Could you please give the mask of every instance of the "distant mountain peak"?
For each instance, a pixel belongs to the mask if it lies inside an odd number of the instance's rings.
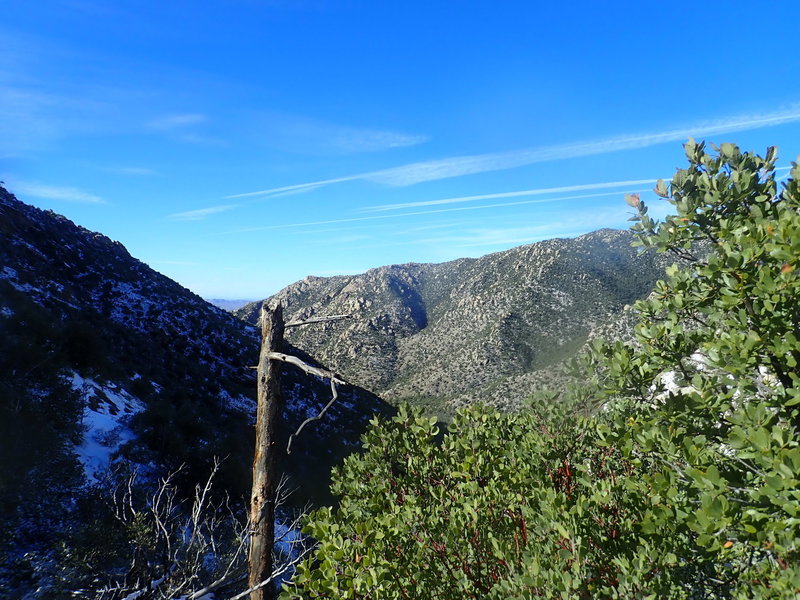
[[[632,247],[633,233],[623,230],[603,229],[577,237],[546,240],[483,256],[429,264],[412,263],[381,266],[357,275],[305,279],[285,288],[267,300],[271,303],[281,301],[290,320],[328,314],[353,314],[352,320],[315,329],[305,328],[293,329],[286,335],[293,344],[352,381],[392,401],[425,398],[452,404],[485,400],[491,396],[506,408],[515,406],[532,391],[513,378],[534,375],[574,353],[598,325],[612,319],[622,308],[648,293],[663,271],[664,259],[654,254],[642,255]],[[233,313],[252,323],[256,320],[260,303],[252,303]]]
[[[229,299],[211,298],[205,300],[211,304],[229,312],[241,308],[254,300],[250,299]]]

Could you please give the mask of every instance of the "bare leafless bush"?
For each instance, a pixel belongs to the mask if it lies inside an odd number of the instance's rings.
[[[244,598],[251,590],[245,590],[247,578],[247,551],[250,535],[250,526],[244,509],[237,510],[213,492],[213,486],[220,464],[216,461],[207,480],[196,486],[193,495],[181,501],[176,483],[180,470],[170,473],[144,494],[135,472],[113,486],[108,501],[115,520],[126,532],[130,549],[125,558],[125,566],[112,573],[96,573],[90,578],[97,584],[75,592],[74,597],[104,600],[134,600],[167,599],[198,600],[213,593],[218,597]],[[298,532],[302,511],[296,511],[294,517],[281,524],[282,539],[276,539],[275,564],[272,575],[258,587],[263,587],[291,573],[296,563],[307,555],[310,546]],[[285,506],[288,493],[284,482],[277,495],[276,504]]]

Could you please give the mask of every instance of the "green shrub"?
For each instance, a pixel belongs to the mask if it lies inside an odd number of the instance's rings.
[[[795,165],[790,179],[780,190],[774,176],[775,150],[762,158],[725,143],[713,155],[691,140],[686,146],[689,167],[655,189],[675,206],[676,215],[657,225],[637,196],[629,197],[641,246],[675,254],[678,261],[648,299],[635,304],[640,317],[632,344],[596,342],[583,362],[585,384],[564,395],[559,406],[541,405],[528,414],[504,415],[477,408],[460,412],[442,438],[434,421],[406,408],[391,422],[376,422],[365,437],[365,453],[349,457],[334,478],[333,492],[341,498],[338,508],[316,511],[305,530],[320,542],[315,555],[298,569],[293,584],[285,587],[283,598],[794,598],[800,596],[800,446],[799,425],[800,296],[797,263],[800,252],[800,169]]]

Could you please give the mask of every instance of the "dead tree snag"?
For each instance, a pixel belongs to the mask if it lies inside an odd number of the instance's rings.
[[[305,420],[289,438],[287,453],[291,450],[292,441],[309,422],[320,419],[338,397],[336,385],[345,383],[329,371],[309,365],[295,357],[282,353],[284,329],[290,327],[348,319],[351,315],[339,315],[312,318],[304,321],[284,323],[281,304],[272,309],[262,305],[260,316],[262,331],[262,341],[257,374],[258,383],[256,431],[250,516],[251,528],[251,539],[248,559],[250,600],[270,600],[274,595],[272,586],[267,584],[273,579],[273,553],[276,485],[278,480],[277,466],[279,450],[278,439],[280,433],[278,423],[283,410],[283,402],[280,392],[280,378],[281,362],[292,364],[310,375],[329,379],[333,397],[317,416]]]
[[[277,470],[278,435],[277,422],[283,408],[280,390],[280,363],[269,359],[267,354],[281,350],[283,345],[284,325],[281,304],[272,309],[262,306],[260,317],[262,332],[262,342],[257,375],[258,383],[255,450],[253,465],[253,479],[250,510],[251,536],[249,555],[249,588],[255,588],[271,577],[273,568],[275,494],[278,475]],[[251,591],[250,600],[268,600],[272,597],[271,586],[263,586]]]

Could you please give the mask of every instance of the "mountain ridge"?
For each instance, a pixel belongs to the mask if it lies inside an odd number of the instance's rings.
[[[452,406],[483,400],[481,391],[498,384],[504,378],[540,372],[574,353],[597,327],[650,291],[666,265],[665,257],[632,249],[633,234],[627,231],[605,229],[570,239],[547,240],[475,258],[464,258],[442,263],[411,263],[378,267],[361,274],[329,277],[306,277],[265,300],[269,303],[282,303],[287,319],[298,320],[326,314],[351,314],[354,318],[335,329],[326,325],[314,330],[300,328],[288,331],[286,339],[353,382],[393,402],[430,397]],[[527,391],[507,389],[507,400],[494,397],[494,403],[509,409],[518,408]],[[261,301],[232,312],[249,323],[255,322]]]

